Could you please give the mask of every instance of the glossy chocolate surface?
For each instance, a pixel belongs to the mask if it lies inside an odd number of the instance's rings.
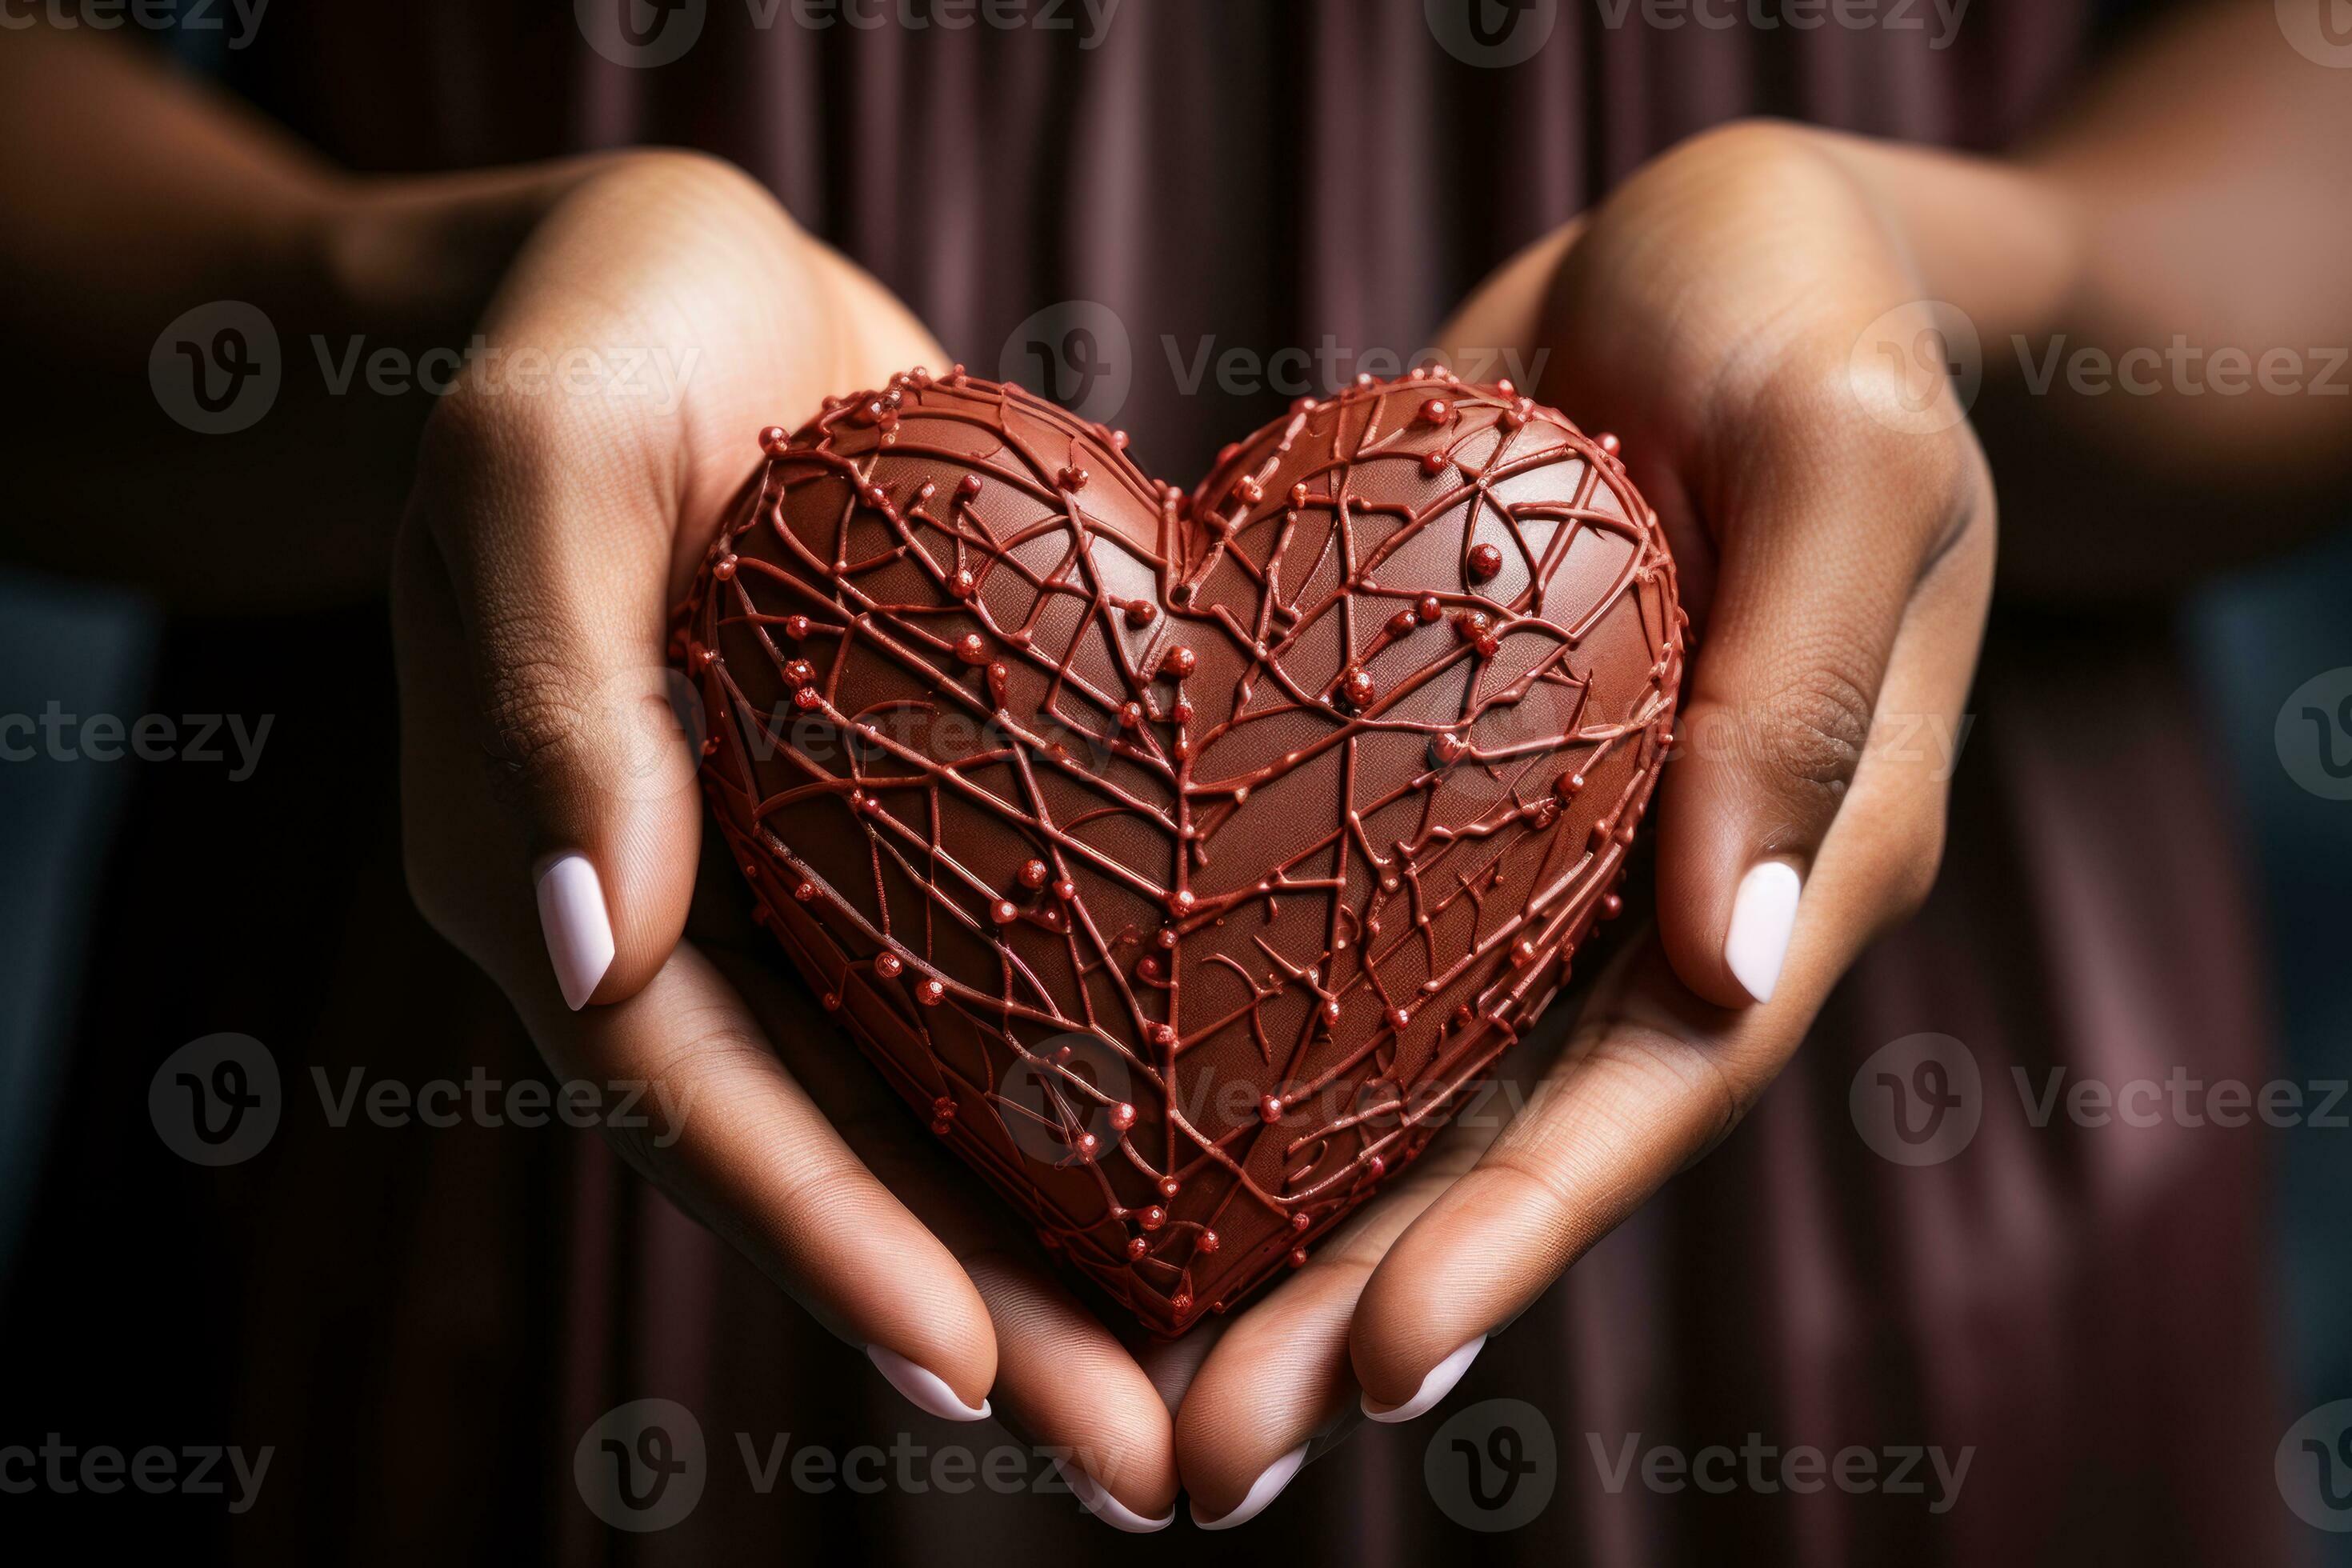
[[[1191,497],[1142,473],[1118,434],[961,370],[834,402],[799,433],[763,432],[765,459],[701,570],[676,644],[708,711],[704,787],[768,924],[824,1005],[936,1132],[1032,1220],[1043,1240],[1159,1333],[1174,1333],[1279,1273],[1414,1155],[1559,989],[1576,945],[1605,916],[1670,733],[1685,647],[1672,560],[1613,449],[1512,390],[1417,374],[1313,400],[1229,449]]]

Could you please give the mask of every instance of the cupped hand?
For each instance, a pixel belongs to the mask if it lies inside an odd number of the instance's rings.
[[[499,980],[559,1075],[659,1109],[650,1126],[611,1130],[630,1162],[740,1250],[923,1408],[959,1420],[995,1414],[1076,1464],[1073,1485],[1102,1517],[1137,1527],[1170,1515],[1176,1489],[1170,1411],[1137,1358],[1043,1270],[1007,1219],[971,1202],[918,1125],[788,984],[725,899],[689,917],[700,857],[702,808],[689,742],[672,712],[667,618],[729,499],[758,463],[760,429],[808,417],[824,395],[881,384],[891,372],[942,361],[938,345],[879,285],[799,231],[762,190],[720,163],[680,154],[633,154],[589,167],[547,201],[493,295],[465,369],[430,419],[395,556],[394,614],[403,722],[403,810],[408,879],[426,918]]]
[[[1353,1419],[1409,1420],[1443,1399],[1486,1341],[1664,1182],[1727,1135],[1791,1056],[1830,990],[1866,944],[1925,900],[1941,855],[1948,773],[1991,593],[1995,513],[1988,468],[1948,384],[1921,398],[1916,367],[1876,353],[1878,342],[1932,341],[1909,237],[1823,138],[1796,128],[1745,124],[1697,138],[1638,174],[1596,213],[1524,252],[1465,304],[1444,336],[1464,374],[1501,349],[1542,367],[1533,393],[1592,430],[1617,433],[1630,473],[1668,531],[1695,635],[1675,751],[1659,791],[1655,928],[1614,955],[1573,1023],[1556,1021],[1504,1064],[1528,1089],[1517,1113],[1456,1126],[1332,1244],[1229,1326],[1188,1389],[1178,1415],[1177,1461],[1197,1520],[1237,1523],[1267,1505],[1308,1456]]]

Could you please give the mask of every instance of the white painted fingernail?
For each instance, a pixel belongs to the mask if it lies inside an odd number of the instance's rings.
[[[1368,1392],[1360,1400],[1364,1415],[1370,1420],[1384,1424],[1397,1424],[1410,1421],[1427,1412],[1452,1392],[1487,1342],[1489,1336],[1483,1333],[1451,1353],[1426,1374],[1421,1385],[1406,1402],[1391,1408],[1377,1408]]]
[[[1749,868],[1738,889],[1725,948],[1726,962],[1735,976],[1758,1003],[1769,1002],[1776,989],[1789,947],[1801,893],[1801,882],[1795,868],[1784,862],[1765,860]]]
[[[1255,1518],[1275,1500],[1294,1479],[1306,1461],[1311,1444],[1302,1444],[1278,1459],[1259,1476],[1241,1503],[1223,1516],[1213,1520],[1202,1518],[1196,1500],[1190,1506],[1194,1526],[1205,1531],[1218,1531],[1236,1527]]]
[[[932,1372],[880,1345],[867,1345],[866,1353],[878,1371],[901,1394],[925,1412],[948,1420],[966,1422],[985,1419],[992,1414],[990,1402],[984,1397],[978,1406],[966,1405],[947,1383]]]
[[[1085,1508],[1097,1519],[1126,1533],[1150,1533],[1169,1528],[1176,1514],[1172,1505],[1165,1515],[1156,1519],[1147,1518],[1128,1508],[1076,1464],[1058,1458],[1053,1461],[1065,1480]]]
[[[574,852],[562,855],[546,864],[537,878],[537,903],[549,955],[566,1005],[575,1012],[584,1005],[611,965],[616,948],[597,869],[584,855]]]

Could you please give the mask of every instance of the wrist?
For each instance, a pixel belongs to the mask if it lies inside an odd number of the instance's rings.
[[[2084,215],[2069,189],[2039,169],[2027,165],[1822,131],[1802,132],[1855,181],[1883,216],[1912,266],[1922,297],[1946,301],[1966,313],[1986,340],[2039,336],[2053,329],[2079,289],[2084,268]]]
[[[472,330],[515,257],[542,216],[583,174],[582,163],[569,163],[458,176],[352,181],[325,201],[306,238],[326,314],[343,329],[411,342],[455,344]]]

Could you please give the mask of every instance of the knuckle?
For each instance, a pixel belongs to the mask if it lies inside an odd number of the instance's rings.
[[[1864,682],[1831,664],[1817,664],[1780,689],[1761,707],[1761,762],[1784,789],[1808,805],[1832,807],[1843,799],[1859,767],[1870,734],[1874,703]]]
[[[510,626],[483,638],[485,656],[479,702],[485,744],[493,765],[532,784],[549,782],[564,768],[579,746],[590,710],[575,672],[562,658],[541,650],[551,645],[523,629]]]
[[[493,757],[504,768],[537,781],[555,773],[575,745],[581,711],[560,694],[543,689],[501,691],[488,701],[485,715]]]

